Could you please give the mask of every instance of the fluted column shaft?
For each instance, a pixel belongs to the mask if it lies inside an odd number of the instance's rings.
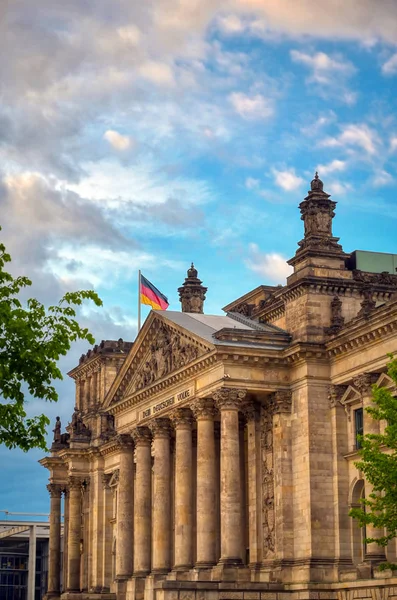
[[[80,592],[80,562],[81,518],[81,488],[83,480],[78,477],[73,476],[69,478],[69,503],[68,526],[68,550],[67,587],[67,591],[72,592]]]
[[[373,406],[372,393],[372,386],[378,378],[380,374],[363,373],[353,380],[353,385],[360,391],[363,402],[363,423],[364,435],[369,434],[379,434],[379,421],[374,420],[370,414],[366,410],[367,407]],[[365,554],[365,559],[376,563],[385,561],[385,549],[374,542],[366,543]],[[371,524],[367,524],[365,529],[367,538],[377,539],[383,536],[383,530],[375,527]],[[368,499],[373,490],[372,485],[367,481],[365,481],[365,495]]]
[[[120,581],[126,579],[132,575],[133,567],[133,499],[134,464],[133,443],[131,438],[128,434],[118,435],[118,441],[120,448],[119,479],[118,490],[117,515],[117,533],[116,556],[116,579]]]
[[[61,536],[61,497],[62,489],[60,485],[54,484],[48,484],[47,488],[50,494],[50,525],[49,548],[48,591],[46,596],[58,596],[60,592],[60,558]]]
[[[170,427],[169,420],[164,418],[157,418],[151,424],[151,428],[153,436],[154,460],[153,479],[153,498],[152,529],[153,533],[152,570],[153,573],[167,573],[171,567],[171,546],[170,542],[171,530],[171,507],[170,484],[171,469],[170,458]]]
[[[174,540],[174,548],[175,560],[174,569],[179,570],[186,570],[192,567],[193,561],[193,542],[192,537],[193,515],[193,491],[192,468],[192,415],[189,409],[185,408],[179,408],[173,412],[171,419],[175,427],[176,440],[175,453],[175,512],[174,521],[175,525]]]
[[[216,504],[216,462],[214,424],[215,408],[212,399],[197,399],[191,407],[197,422],[197,479],[196,492],[197,496],[196,521],[197,536],[196,557],[196,566],[202,568],[209,567],[215,564],[217,559],[216,552],[216,529],[217,525]]]
[[[221,554],[220,563],[237,565],[242,563],[241,555],[242,523],[240,458],[239,437],[239,424],[238,411],[247,393],[243,390],[223,388],[213,394],[221,417],[221,449],[220,453],[221,467]]]
[[[146,427],[137,427],[132,433],[135,444],[136,468],[136,478],[134,506],[134,567],[133,571],[135,576],[145,576],[150,572],[151,566],[151,435],[150,430]]]

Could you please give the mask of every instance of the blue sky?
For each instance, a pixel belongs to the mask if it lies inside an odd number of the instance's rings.
[[[317,168],[326,190],[338,203],[334,229],[346,251],[362,249],[397,253],[395,195],[397,172],[397,4],[379,0],[329,0],[321,9],[314,0],[292,3],[287,0],[148,0],[144,3],[127,0],[100,0],[96,3],[17,0],[0,19],[0,120],[0,197],[2,237],[13,257],[12,272],[30,276],[34,282],[32,293],[48,304],[56,301],[68,289],[96,288],[105,303],[103,309],[84,308],[81,317],[97,338],[133,339],[136,333],[138,268],[170,299],[170,309],[179,310],[177,291],[193,259],[207,288],[206,313],[219,313],[224,305],[260,284],[283,283],[290,270],[284,261],[293,256],[303,231],[297,206],[304,197]],[[46,471],[36,464],[41,452],[25,454],[0,448],[3,484],[0,490],[0,510],[47,512]],[[53,420],[59,413],[65,426],[73,409],[73,385],[67,379],[59,384],[60,404],[44,407]],[[85,347],[76,346],[62,364],[64,372],[73,367]],[[32,413],[43,410],[39,402],[29,402]]]

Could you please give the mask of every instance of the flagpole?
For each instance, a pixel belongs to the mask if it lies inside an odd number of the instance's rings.
[[[138,273],[138,334],[141,328],[141,281],[141,270],[139,270]]]

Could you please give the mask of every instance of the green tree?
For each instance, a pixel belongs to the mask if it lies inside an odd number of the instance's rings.
[[[372,485],[372,491],[367,498],[362,498],[362,506],[352,509],[349,514],[356,519],[361,527],[370,524],[377,528],[384,530],[384,536],[377,538],[366,538],[366,543],[375,542],[380,546],[386,547],[389,541],[397,536],[397,398],[393,396],[392,392],[384,387],[373,386],[373,406],[365,408],[371,417],[378,421],[385,421],[386,425],[384,433],[376,434],[368,434],[361,436],[360,461],[355,463],[358,469],[362,471],[366,479]],[[388,364],[388,374],[397,386],[397,360],[390,356],[391,360]],[[383,570],[387,568],[397,569],[397,565],[389,563],[384,563],[379,567]]]
[[[27,417],[26,408],[27,399],[25,394],[28,390],[30,397],[55,402],[59,399],[53,382],[63,378],[57,362],[61,356],[66,354],[75,340],[86,340],[92,345],[95,341],[87,328],[82,328],[76,320],[76,307],[82,304],[83,300],[89,299],[99,306],[103,303],[94,291],[80,291],[65,294],[58,304],[47,309],[37,299],[29,299],[24,305],[18,297],[22,289],[33,284],[27,277],[14,277],[5,270],[5,265],[12,260],[4,245],[0,243],[0,444],[5,444],[9,449],[18,447],[25,451],[35,447],[46,449],[46,427],[50,420],[43,414],[37,416]]]

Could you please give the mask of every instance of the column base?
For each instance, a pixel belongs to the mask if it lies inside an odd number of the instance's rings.
[[[230,558],[223,558],[221,557],[218,562],[218,565],[233,566],[243,566],[243,562],[241,558],[242,557]]]
[[[180,572],[189,571],[193,568],[193,565],[177,565],[173,567],[172,571],[176,572]]]
[[[194,567],[196,569],[209,569],[213,568],[216,564],[216,561],[197,561]]]
[[[168,574],[171,570],[171,568],[155,568],[157,569],[152,569],[151,574],[152,575],[164,575]]]
[[[133,573],[133,577],[136,578],[144,578],[150,574],[150,570],[144,570],[140,571],[137,571]]]

